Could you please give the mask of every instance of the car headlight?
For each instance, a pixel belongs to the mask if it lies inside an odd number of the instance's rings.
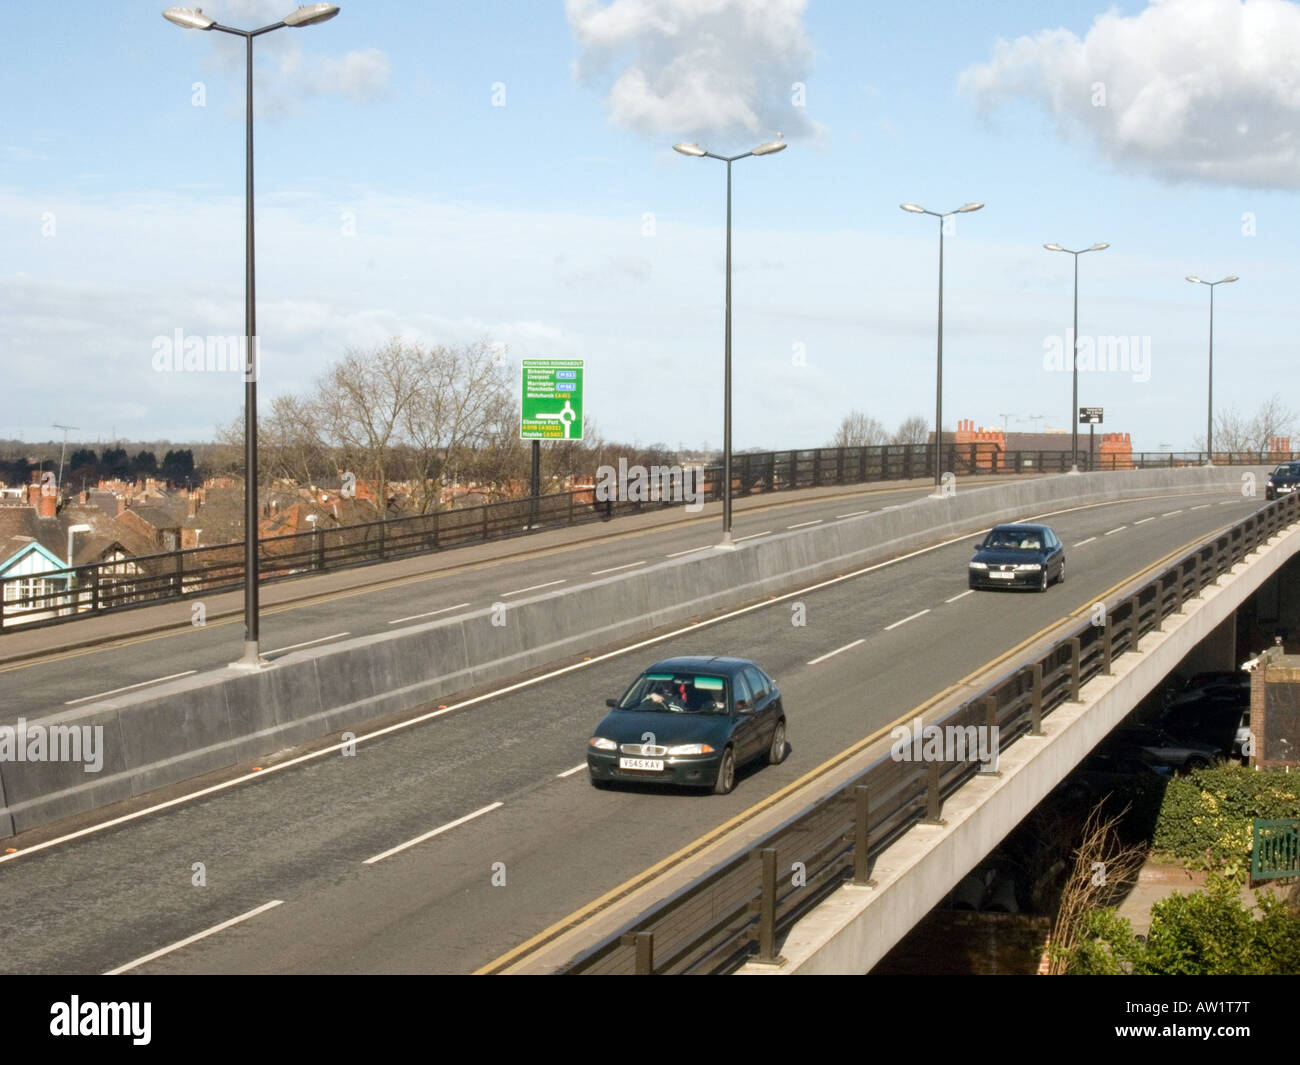
[[[1038,571],[1042,569],[1041,563],[1026,563],[1024,564],[1017,564],[1014,568],[1018,571]]]
[[[615,741],[602,737],[592,737],[589,741],[589,746],[601,750],[616,750],[618,745]]]
[[[680,745],[668,748],[666,754],[670,756],[679,755],[696,755],[712,753],[714,749],[709,745],[705,743],[695,743],[691,744]]]
[[[985,563],[973,561],[969,564],[969,569],[982,570],[987,570],[989,566]]]

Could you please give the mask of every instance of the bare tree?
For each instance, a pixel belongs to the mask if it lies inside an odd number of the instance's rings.
[[[903,421],[890,439],[890,444],[901,445],[912,445],[928,443],[930,432],[927,419],[921,415],[913,415]]]
[[[1216,453],[1239,452],[1265,452],[1270,450],[1273,439],[1279,437],[1288,438],[1294,436],[1297,419],[1296,412],[1284,404],[1280,395],[1275,393],[1264,402],[1252,417],[1246,419],[1234,406],[1219,410],[1215,415],[1213,444]],[[1205,437],[1197,437],[1194,442],[1196,449],[1203,452],[1206,448]]]
[[[833,447],[852,447],[876,445],[884,443],[888,435],[883,425],[876,419],[862,412],[854,410],[843,418],[834,436],[828,446]]]

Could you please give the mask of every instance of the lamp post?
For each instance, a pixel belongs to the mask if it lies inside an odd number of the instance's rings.
[[[935,453],[935,491],[932,498],[942,498],[941,469],[942,440],[942,371],[943,329],[943,232],[944,219],[957,213],[966,213],[978,210],[985,205],[981,202],[970,202],[950,212],[939,213],[927,210],[913,203],[906,203],[899,206],[907,212],[930,215],[939,219],[939,275],[938,298],[938,329],[936,385]]]
[[[1073,380],[1071,416],[1072,432],[1072,467],[1069,473],[1078,474],[1077,460],[1078,456],[1078,424],[1079,414],[1077,357],[1078,351],[1078,257],[1087,252],[1104,250],[1110,246],[1107,242],[1099,242],[1088,248],[1073,251],[1055,243],[1043,244],[1044,249],[1071,254],[1074,258],[1074,286],[1072,344],[1072,376]],[[1090,471],[1092,461],[1090,452]]]
[[[1189,275],[1185,279],[1190,282],[1203,284],[1210,287],[1209,357],[1207,403],[1206,466],[1212,466],[1212,409],[1213,387],[1213,327],[1214,287],[1220,284],[1236,282],[1239,278],[1235,274],[1214,282],[1205,281],[1194,275]]]
[[[714,154],[693,143],[680,143],[673,146],[675,151],[687,156],[717,159],[726,163],[727,171],[725,316],[724,339],[724,414],[723,535],[718,548],[734,548],[731,531],[732,519],[731,496],[732,482],[731,409],[731,169],[734,162],[747,157],[769,155],[784,150],[786,146],[779,134],[776,140],[763,143],[751,151],[730,157]]]
[[[255,321],[253,134],[253,38],[284,27],[303,27],[327,21],[339,13],[338,5],[326,3],[302,5],[276,23],[251,31],[221,25],[198,9],[170,8],[163,11],[163,17],[182,28],[219,31],[244,38],[246,45],[246,171],[245,428],[245,464],[246,468],[244,538],[245,542],[245,632],[243,657],[233,665],[254,670],[261,665],[259,653],[258,581],[257,416],[256,383],[259,365]]]

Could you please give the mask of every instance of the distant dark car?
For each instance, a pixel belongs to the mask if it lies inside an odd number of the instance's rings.
[[[588,744],[587,763],[592,784],[600,788],[615,782],[645,782],[706,787],[721,795],[733,790],[737,768],[759,757],[778,765],[786,756],[786,719],[780,692],[775,682],[752,661],[728,657],[675,657],[653,664],[619,698],[606,700],[612,709],[597,726]]]
[[[1300,462],[1290,462],[1278,466],[1269,476],[1266,482],[1266,499],[1273,500],[1284,494],[1288,494],[1295,490],[1300,481]]]
[[[1052,529],[1045,525],[1015,523],[995,526],[977,547],[968,569],[969,588],[1026,587],[1045,592],[1050,582],[1065,580],[1065,558],[1063,546]]]
[[[1222,748],[1199,741],[1179,738],[1162,729],[1151,726],[1121,727],[1113,732],[1106,743],[1106,751],[1135,753],[1150,763],[1181,769],[1203,768],[1222,758],[1224,753]]]

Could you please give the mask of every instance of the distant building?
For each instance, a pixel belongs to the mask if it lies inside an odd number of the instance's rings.
[[[986,445],[976,449],[976,465],[983,468],[1005,469],[1016,462],[1016,453],[1021,453],[1021,465],[1034,465],[1039,452],[1069,452],[1071,447],[1071,433],[1063,430],[1036,433],[1006,432],[1002,429],[976,428],[973,419],[961,419],[956,431],[943,433],[944,444],[967,445],[973,444]],[[1098,469],[1133,469],[1131,438],[1129,433],[1107,432],[1095,435],[1095,460]],[[1080,427],[1079,446],[1081,455],[1087,455],[1089,446],[1089,434],[1086,427]],[[931,430],[928,441],[933,444],[934,434]]]

